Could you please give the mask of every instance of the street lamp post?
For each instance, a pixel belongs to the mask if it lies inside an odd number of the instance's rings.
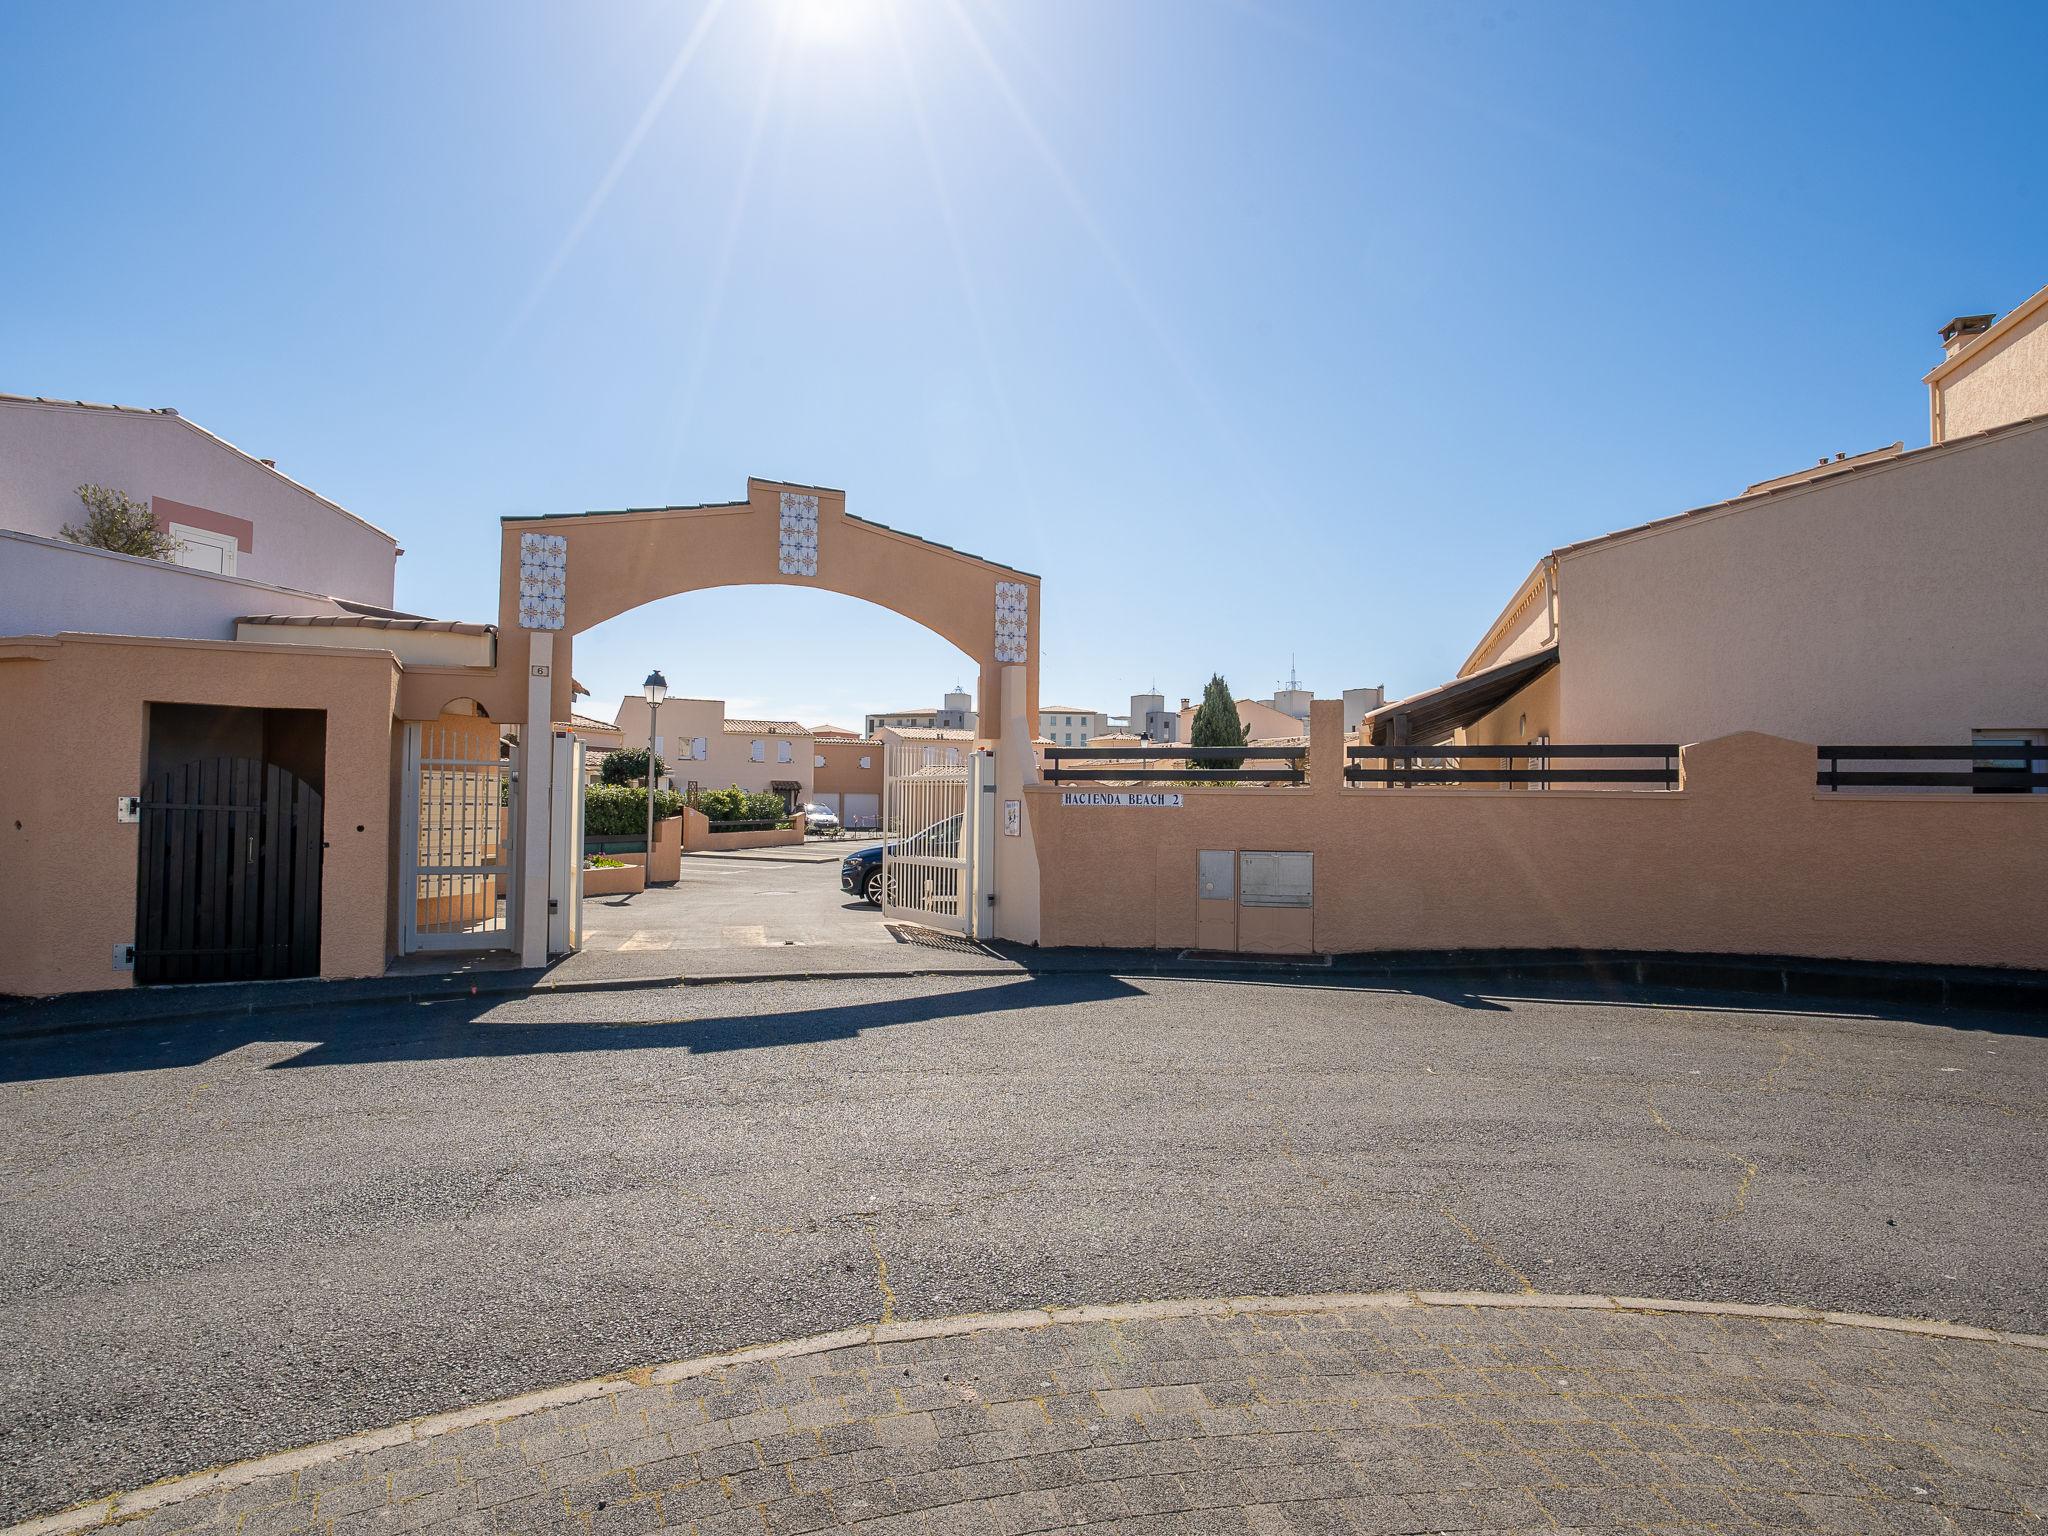
[[[668,687],[664,675],[657,669],[650,672],[643,685],[643,693],[650,710],[647,749],[647,798],[645,886],[651,886],[653,866],[656,776],[656,725],[660,703],[665,699]]]

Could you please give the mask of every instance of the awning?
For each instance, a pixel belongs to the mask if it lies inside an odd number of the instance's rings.
[[[1374,745],[1431,745],[1446,741],[1456,730],[1476,722],[1557,664],[1560,650],[1556,645],[1522,656],[1375,709],[1362,717],[1361,727]],[[1405,730],[1397,729],[1397,720],[1405,725]]]

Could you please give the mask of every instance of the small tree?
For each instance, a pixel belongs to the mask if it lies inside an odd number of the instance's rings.
[[[1246,744],[1247,734],[1228,685],[1219,674],[1213,674],[1205,688],[1190,731],[1190,745],[1194,747],[1236,747]],[[1194,762],[1189,766],[1207,769],[1230,770],[1240,768],[1243,758]]]
[[[181,545],[167,532],[157,526],[150,510],[119,491],[93,484],[79,485],[76,492],[88,512],[83,526],[66,523],[59,529],[63,537],[83,545],[118,553],[166,561],[171,560]]]
[[[600,766],[600,781],[608,785],[634,785],[643,783],[647,775],[648,752],[645,748],[615,749],[605,755]],[[655,758],[655,774],[657,778],[668,772],[666,762],[657,754]]]

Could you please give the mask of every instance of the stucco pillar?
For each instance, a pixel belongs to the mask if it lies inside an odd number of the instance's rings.
[[[522,804],[520,823],[521,870],[518,950],[522,967],[540,967],[547,963],[550,839],[552,817],[553,757],[551,724],[553,633],[536,630],[529,633],[526,717],[521,730]]]
[[[1344,706],[1341,698],[1312,700],[1310,706],[1308,772],[1311,792],[1319,796],[1336,796],[1343,786],[1346,740],[1343,725]]]
[[[998,799],[995,845],[995,936],[1016,943],[1037,944],[1040,934],[1040,873],[1028,800],[1023,788],[1039,780],[1032,740],[1036,733],[1028,714],[1027,668],[1020,663],[1001,667],[1001,733],[995,744]],[[1020,806],[1021,824],[1018,836],[1007,835],[1007,807],[1012,801]]]

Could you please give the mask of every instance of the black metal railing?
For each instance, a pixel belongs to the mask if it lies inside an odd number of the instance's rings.
[[[1046,747],[1044,780],[1048,783],[1157,783],[1262,782],[1300,785],[1306,782],[1307,746],[1192,747],[1167,743],[1132,747]],[[1286,767],[1200,766],[1205,763],[1231,765],[1256,762],[1285,762]],[[1071,768],[1063,765],[1070,760],[1090,761],[1117,766]]]
[[[1986,793],[2028,793],[2048,789],[2048,745],[2008,742],[1982,742],[1961,746],[1823,744],[1817,748],[1817,786],[1833,791],[1845,788],[1944,788]],[[1909,763],[1969,763],[1969,768],[1942,770],[1896,766]],[[1880,764],[1885,766],[1841,768],[1844,761],[1854,764]]]
[[[1568,745],[1545,743],[1520,745],[1397,747],[1351,745],[1346,750],[1345,781],[1350,784],[1401,788],[1452,785],[1495,786],[1611,785],[1676,789],[1679,746],[1675,744],[1614,744]],[[1558,760],[1634,759],[1621,767],[1557,767]],[[1518,759],[1527,767],[1512,766]]]

